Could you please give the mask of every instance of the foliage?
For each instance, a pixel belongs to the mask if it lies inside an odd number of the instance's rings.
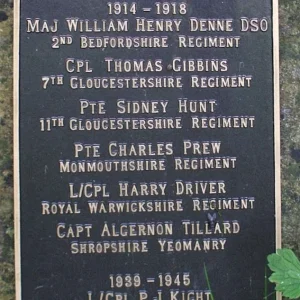
[[[204,265],[204,272],[206,280],[207,285],[210,292],[211,292],[210,296],[210,300],[215,300],[211,286],[208,273],[205,262]]]
[[[273,273],[270,278],[270,282],[276,283],[276,291],[282,292],[283,296],[287,297],[290,299],[297,299],[300,295],[300,263],[298,259],[292,250],[288,249],[282,249],[277,251],[277,253],[269,255],[268,258],[269,266]]]

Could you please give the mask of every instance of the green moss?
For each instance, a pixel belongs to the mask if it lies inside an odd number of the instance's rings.
[[[13,239],[13,206],[12,157],[13,145],[12,141],[13,115],[12,74],[13,52],[12,48],[13,38],[13,13],[11,8],[4,3],[0,7],[0,9],[6,12],[9,19],[0,23],[0,33],[1,37],[0,50],[0,221],[0,300],[12,300],[15,298],[14,293],[14,262]]]
[[[282,194],[283,216],[283,246],[293,249],[300,258],[300,224],[299,220],[300,212],[300,162],[291,155],[292,151],[300,149],[300,53],[300,24],[299,20],[300,6],[300,0],[280,0],[280,32],[281,96],[281,106],[289,111],[282,122],[281,126],[282,136]],[[0,9],[6,11],[9,16],[8,20],[0,23],[0,34],[1,38],[0,49],[0,221],[0,247],[1,251],[0,268],[0,300],[14,300],[14,278],[13,255],[13,197],[12,174],[12,111],[13,107],[12,86],[12,63],[13,19],[12,10],[5,0],[0,0]]]

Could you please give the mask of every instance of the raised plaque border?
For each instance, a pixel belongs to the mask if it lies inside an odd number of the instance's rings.
[[[22,300],[21,293],[21,239],[20,216],[20,184],[19,147],[19,62],[20,30],[20,0],[14,0],[14,19],[13,72],[13,120],[14,124],[13,129],[14,136],[13,140],[14,178],[14,231],[15,267],[15,300]],[[280,146],[280,100],[279,61],[279,9],[278,0],[272,0],[272,8],[273,14],[272,19],[273,29],[273,87],[274,109],[274,149],[275,179],[275,221],[276,249],[280,249],[282,244],[281,221],[281,182],[280,159],[281,155]],[[276,300],[282,300],[281,293],[276,292]]]

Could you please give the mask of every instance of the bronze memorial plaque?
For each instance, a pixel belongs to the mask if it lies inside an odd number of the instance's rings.
[[[94,0],[33,0],[15,2],[15,139],[16,277],[17,300],[261,300],[275,289],[267,283],[266,257],[280,246],[280,216],[278,58],[277,0],[216,0],[156,1],[142,0],[122,2]],[[267,299],[274,300],[275,294]]]

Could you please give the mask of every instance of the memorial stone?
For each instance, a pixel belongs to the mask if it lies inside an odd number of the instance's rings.
[[[273,287],[266,282],[266,257],[280,246],[279,137],[277,2],[269,0],[219,0],[157,1],[141,0],[124,2],[93,0],[34,0],[16,2],[15,70],[16,244],[17,300],[260,300],[272,293]],[[275,299],[275,294],[266,299]]]

